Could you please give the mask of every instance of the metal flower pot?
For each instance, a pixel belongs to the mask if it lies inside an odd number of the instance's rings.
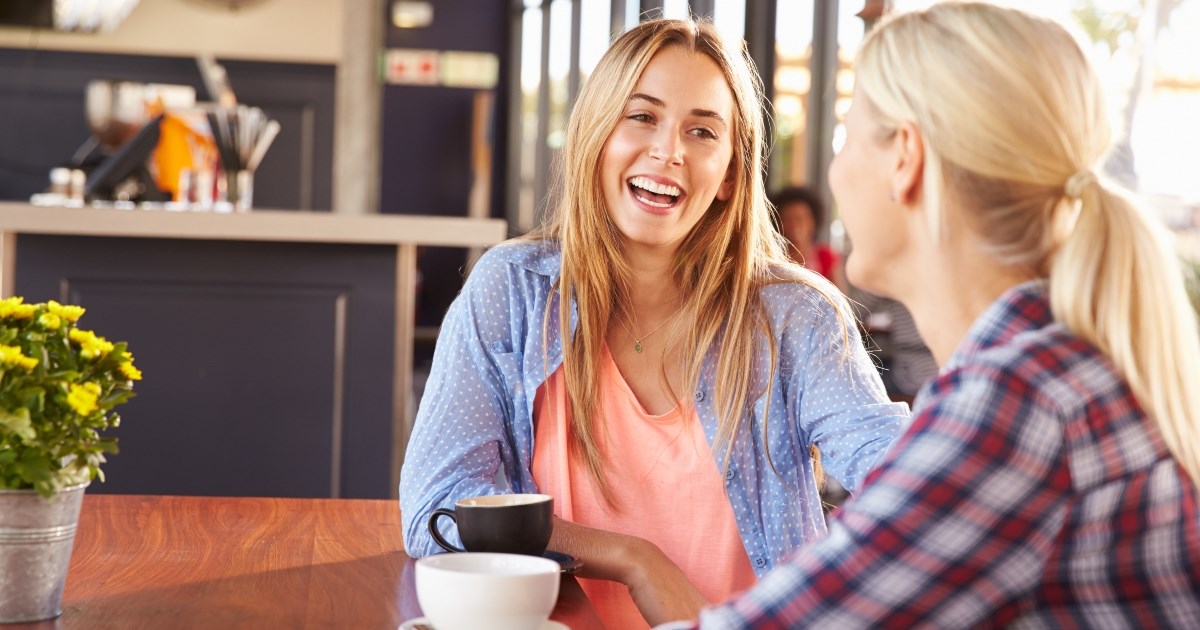
[[[61,602],[83,496],[88,483],[67,487],[47,500],[32,490],[0,490],[0,623],[26,622],[53,618],[61,615]]]

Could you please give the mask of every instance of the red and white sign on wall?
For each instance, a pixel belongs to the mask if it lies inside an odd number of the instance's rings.
[[[391,49],[387,51],[385,66],[385,79],[387,83],[398,84],[429,85],[437,85],[439,81],[439,51],[435,50],[407,49]]]

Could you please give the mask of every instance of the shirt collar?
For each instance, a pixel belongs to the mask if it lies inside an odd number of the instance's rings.
[[[1015,337],[1024,332],[1043,328],[1053,323],[1048,294],[1048,283],[1044,278],[1021,283],[1008,289],[975,320],[964,339],[942,369],[943,372],[957,368],[975,355],[990,348],[1008,343]]]

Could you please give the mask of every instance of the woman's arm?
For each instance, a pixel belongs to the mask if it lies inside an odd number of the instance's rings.
[[[710,604],[677,566],[654,544],[637,537],[592,528],[556,518],[550,548],[575,556],[583,562],[581,577],[616,581],[627,586],[634,602],[645,619],[652,625],[674,620],[695,618],[703,607]]]
[[[433,509],[452,506],[456,500],[467,497],[495,494],[509,491],[503,482],[502,461],[516,459],[510,435],[512,402],[499,366],[510,343],[511,317],[518,316],[521,310],[510,302],[508,263],[494,249],[480,259],[443,321],[431,370],[405,456],[400,485],[400,500],[406,550],[410,556],[420,557],[441,551],[429,534],[426,522]],[[457,541],[457,534],[449,530],[443,532],[450,541]]]
[[[795,413],[808,444],[820,448],[824,469],[850,491],[854,491],[899,435],[910,418],[907,404],[890,402],[876,368],[864,347],[855,322],[849,318],[845,320],[846,336],[844,340],[837,311],[823,299],[817,299],[806,315],[795,317],[784,337],[785,341],[783,350],[798,367],[791,373],[788,399],[797,401]]]

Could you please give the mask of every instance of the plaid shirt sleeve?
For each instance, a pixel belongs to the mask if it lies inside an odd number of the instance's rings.
[[[1016,617],[1041,579],[1045,561],[1064,522],[1070,477],[1066,462],[1064,436],[1055,403],[1033,385],[1032,370],[975,363],[945,373],[934,382],[911,426],[868,478],[862,492],[844,505],[832,522],[828,536],[803,548],[738,599],[703,612],[698,627],[707,628],[832,628],[905,627],[923,623],[943,627],[970,627],[981,623],[1002,625]]]

